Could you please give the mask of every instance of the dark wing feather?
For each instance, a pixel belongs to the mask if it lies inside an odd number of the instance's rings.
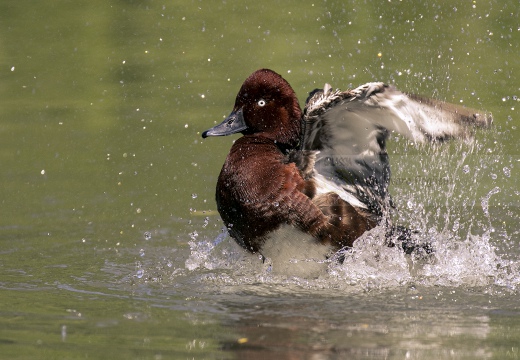
[[[368,83],[353,90],[345,91],[331,90],[330,85],[326,85],[324,91],[317,91],[308,99],[304,112],[302,150],[319,151],[316,161],[314,178],[318,185],[318,192],[326,193],[332,191],[336,192],[346,201],[355,206],[367,209],[374,214],[381,216],[389,205],[388,187],[390,178],[390,167],[386,147],[386,140],[391,132],[396,132],[416,142],[437,141],[453,138],[469,138],[473,127],[488,127],[492,121],[491,115],[479,113],[471,109],[413,95],[406,95],[395,88],[381,83]]]

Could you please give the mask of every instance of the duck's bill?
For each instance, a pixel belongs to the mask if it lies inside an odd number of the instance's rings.
[[[212,128],[207,130],[202,133],[202,137],[205,138],[211,136],[224,136],[233,134],[241,132],[247,129],[243,115],[242,109],[234,111],[221,123]]]

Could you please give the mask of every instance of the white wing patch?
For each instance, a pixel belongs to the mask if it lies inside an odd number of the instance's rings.
[[[324,176],[320,174],[315,172],[313,179],[316,185],[316,195],[320,195],[325,194],[332,192],[337,194],[342,199],[353,206],[360,208],[367,209],[367,206],[351,193],[346,191],[345,187],[350,187],[346,184],[340,185],[332,180],[327,180]],[[353,186],[349,186],[352,187],[352,192],[356,192]]]

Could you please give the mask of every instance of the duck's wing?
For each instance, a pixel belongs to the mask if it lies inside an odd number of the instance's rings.
[[[302,135],[302,149],[319,151],[316,160],[314,178],[321,192],[335,191],[345,200],[356,206],[367,209],[380,217],[389,203],[388,188],[390,177],[390,169],[386,147],[386,140],[391,132],[396,132],[416,142],[440,141],[452,138],[470,138],[473,127],[487,127],[493,122],[490,114],[480,113],[471,109],[439,101],[402,93],[394,87],[378,82],[364,84],[354,90],[344,91],[334,90],[327,84],[323,90],[314,91],[309,97],[304,111]]]

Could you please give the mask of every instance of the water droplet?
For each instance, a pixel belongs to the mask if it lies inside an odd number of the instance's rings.
[[[140,269],[138,269],[136,273],[136,277],[140,279],[141,278],[142,278],[144,274],[144,270]]]
[[[276,207],[280,206],[279,205],[279,203],[277,202],[275,202],[272,204]]]
[[[481,204],[483,211],[486,216],[489,216],[489,201],[492,195],[499,193],[501,191],[499,187],[495,187],[490,191],[489,192],[486,196],[481,199]]]
[[[198,235],[197,231],[195,231],[189,234],[189,235],[192,240],[196,240],[198,236]]]
[[[453,231],[457,231],[459,229],[460,225],[459,219],[456,219],[454,222],[452,229]]]
[[[196,199],[198,195],[195,193],[194,193],[190,196],[192,196],[192,199]]]
[[[506,177],[510,177],[511,176],[511,172],[509,168],[508,167],[504,167],[503,170],[504,173]]]
[[[148,231],[144,233],[144,236],[145,240],[151,240],[152,236],[151,232],[148,232]]]
[[[497,177],[497,174],[491,173],[490,176],[493,180],[497,179],[498,175]]]
[[[470,168],[469,165],[464,165],[462,169],[463,173],[467,174],[468,173],[470,172]]]
[[[145,254],[145,250],[144,249],[140,249],[139,252],[139,254],[142,258]]]
[[[407,207],[410,209],[413,209],[414,208],[414,204],[413,201],[409,200],[407,203]]]
[[[209,217],[205,217],[204,219],[203,228],[207,227],[207,226],[209,223]]]

